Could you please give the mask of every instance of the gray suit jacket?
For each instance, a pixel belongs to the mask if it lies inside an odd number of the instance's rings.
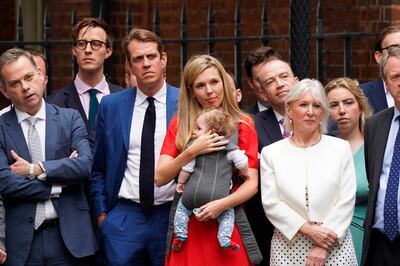
[[[369,190],[367,212],[364,227],[364,236],[362,257],[361,264],[362,266],[366,261],[369,247],[371,230],[375,214],[375,208],[379,184],[386,144],[394,112],[394,108],[392,107],[376,114],[368,119],[365,124],[364,139],[365,137],[365,160],[367,176],[369,183]]]
[[[90,220],[89,207],[84,191],[83,182],[89,178],[92,161],[92,156],[84,124],[79,114],[76,110],[62,108],[46,103],[46,118],[45,161],[42,162],[47,175],[46,180],[42,181],[36,179],[31,181],[26,177],[12,173],[9,166],[15,162],[10,154],[10,150],[14,150],[21,157],[30,162],[31,158],[23,133],[14,109],[0,117],[0,193],[3,197],[6,214],[6,248],[9,255],[5,265],[15,266],[24,265],[28,256],[34,232],[34,220],[37,202],[51,199],[59,217],[60,230],[65,246],[73,256],[79,258],[94,254],[97,246]],[[63,184],[62,192],[58,198],[51,198],[51,184]],[[80,155],[76,158],[68,158],[73,150],[77,150]]]

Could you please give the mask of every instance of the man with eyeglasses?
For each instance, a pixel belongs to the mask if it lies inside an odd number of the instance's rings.
[[[72,30],[72,35],[73,43],[72,52],[77,61],[78,66],[78,72],[74,80],[67,85],[54,95],[50,96],[47,101],[62,107],[72,108],[78,110],[84,120],[90,141],[92,149],[94,148],[95,128],[98,107],[101,100],[105,95],[122,90],[123,88],[108,82],[104,75],[104,61],[111,56],[113,51],[112,47],[113,43],[110,29],[108,25],[100,19],[94,18],[84,18],[75,25]]]
[[[382,77],[376,80],[361,84],[360,86],[364,91],[365,96],[369,99],[370,106],[372,107],[374,113],[376,113],[389,107],[389,108],[394,106],[394,101],[392,96],[388,91],[384,81]],[[383,54],[386,53],[388,48],[394,46],[400,46],[400,25],[393,25],[385,28],[381,31],[377,39],[375,46],[375,52],[374,56],[377,63],[380,64]]]

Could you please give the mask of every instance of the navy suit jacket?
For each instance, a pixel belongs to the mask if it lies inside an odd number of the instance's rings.
[[[255,236],[263,256],[263,261],[258,265],[269,265],[270,243],[273,233],[273,227],[266,217],[262,204],[261,197],[261,191],[259,188],[257,194],[247,201],[246,206],[246,213]],[[258,151],[261,152],[262,148],[279,140],[282,139],[282,135],[279,124],[274,113],[272,108],[268,108],[268,109],[257,113],[254,118],[258,140]],[[259,185],[261,180],[259,176]]]
[[[256,115],[259,112],[258,103],[257,101],[255,104],[251,106],[246,108],[245,111],[247,113],[252,115]]]
[[[50,95],[46,100],[49,104],[50,103],[57,105],[61,107],[70,108],[77,110],[80,114],[85,124],[88,134],[92,146],[94,146],[95,130],[90,128],[88,119],[86,115],[81,102],[76,88],[73,80],[60,90],[60,91],[55,94]],[[110,93],[114,93],[125,89],[121,87],[108,82]]]
[[[382,79],[378,79],[378,80],[371,81],[366,83],[360,84],[360,86],[363,90],[366,97],[368,98],[369,102],[374,114],[378,112],[387,108],[388,108],[388,106],[385,92],[383,80]]]
[[[366,170],[369,186],[369,191],[367,209],[366,218],[364,224],[364,235],[361,265],[365,264],[369,248],[371,231],[375,215],[375,208],[383,162],[387,141],[394,113],[394,109],[393,107],[380,112],[366,120],[364,134],[365,142],[364,146]]]
[[[129,148],[129,143],[131,124],[137,88],[129,89],[104,97],[100,105],[97,120],[96,145],[91,178],[91,191],[94,209],[94,213],[96,217],[102,212],[109,212],[115,205],[118,199],[118,195],[126,167]],[[167,128],[170,120],[177,110],[177,106],[179,91],[180,90],[167,84]]]
[[[61,108],[50,104],[46,104],[46,120],[45,159],[42,163],[47,175],[46,181],[31,180],[26,177],[11,173],[9,166],[15,162],[9,153],[12,149],[21,157],[31,163],[31,157],[23,133],[14,109],[0,117],[0,193],[3,197],[6,211],[6,247],[8,255],[6,265],[15,266],[24,265],[28,256],[34,232],[34,220],[36,209],[36,203],[45,201],[50,198],[52,184],[59,184],[64,185],[59,198],[52,198],[53,204],[58,213],[61,234],[65,245],[71,254],[78,258],[88,256],[95,253],[97,246],[90,220],[89,205],[84,193],[83,182],[89,178],[92,156],[84,124],[78,112],[74,110]],[[80,154],[77,158],[68,158],[74,149]]]

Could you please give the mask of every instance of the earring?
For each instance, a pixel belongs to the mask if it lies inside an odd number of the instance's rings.
[[[290,117],[289,119],[289,123],[292,124],[293,122],[293,121]]]

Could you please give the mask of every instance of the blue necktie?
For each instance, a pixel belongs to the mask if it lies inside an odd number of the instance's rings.
[[[96,96],[98,92],[98,90],[93,88],[89,90],[90,97],[89,110],[89,122],[90,128],[94,128],[95,125],[96,117],[98,111],[99,103]]]
[[[154,175],[155,161],[154,154],[155,154],[154,147],[154,138],[156,119],[156,114],[154,102],[154,97],[148,97],[147,100],[149,103],[145,113],[142,132],[141,143],[140,165],[139,174],[139,187],[140,201],[143,207],[147,210],[151,210],[154,202]]]
[[[385,233],[390,241],[394,241],[398,235],[399,230],[398,221],[398,209],[397,202],[399,182],[400,164],[400,128],[396,136],[393,153],[386,190],[384,205],[384,227]],[[395,119],[399,122],[399,116]]]

